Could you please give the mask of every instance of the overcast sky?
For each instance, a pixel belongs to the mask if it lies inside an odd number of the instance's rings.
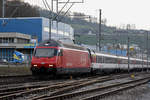
[[[99,11],[98,13],[98,9],[102,9],[102,17],[107,19],[107,25],[116,26],[120,27],[118,26],[125,24],[135,24],[137,29],[145,29],[150,30],[150,0],[83,0],[86,1],[82,4],[75,4],[71,9],[72,12],[80,12],[97,17],[98,17]],[[33,4],[37,4],[43,7],[44,7],[42,1],[43,0],[26,0]],[[51,0],[46,0],[49,1],[49,5]],[[79,0],[73,0],[75,1],[81,1]],[[68,6],[69,9],[69,5],[68,5],[65,10],[66,10]],[[60,0],[63,1],[68,1],[66,0]],[[61,8],[61,4],[59,7]]]

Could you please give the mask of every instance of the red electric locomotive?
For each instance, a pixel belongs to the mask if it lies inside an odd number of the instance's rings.
[[[91,72],[91,68],[92,60],[93,60],[92,55],[90,51],[91,50],[86,49],[86,48],[75,45],[65,44],[59,41],[52,40],[48,40],[40,44],[35,48],[31,63],[31,70],[33,74],[33,75],[48,74],[54,74],[52,75],[59,74],[67,74],[82,73],[86,73]]]

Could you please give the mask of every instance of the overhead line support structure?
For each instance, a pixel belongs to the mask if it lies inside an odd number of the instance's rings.
[[[2,18],[5,18],[5,6],[6,0],[2,0]],[[5,23],[3,19],[3,25]]]
[[[52,28],[51,23],[52,25],[54,19],[55,20],[57,21],[57,34],[58,32],[58,22],[59,20],[57,18],[63,9],[66,5],[66,4],[71,3],[72,3],[71,7],[65,12],[64,16],[67,14],[65,13],[69,13],[68,12],[74,4],[75,3],[84,3],[84,0],[83,0],[80,2],[69,2],[69,0],[66,2],[59,2],[59,0],[53,0],[51,2],[51,10],[50,8],[46,0],[45,0],[45,4],[48,5],[44,7],[48,7],[48,8],[52,13],[50,14],[50,18],[49,31],[49,39],[51,39],[51,26]],[[54,6],[53,5],[54,1],[56,1],[56,11],[57,15],[55,16],[53,16],[53,14],[54,8],[53,10]],[[62,4],[62,3],[66,3],[63,7],[59,13],[58,10],[59,3]],[[43,3],[44,3],[44,2],[43,1]]]
[[[148,35],[149,37],[148,33],[149,33],[147,30],[147,44],[146,42],[147,46],[147,72],[148,70],[148,53],[149,55],[148,50]]]
[[[99,13],[99,34],[98,38],[99,44],[99,51],[101,51],[101,40],[102,38],[101,35],[102,37],[101,32],[101,17],[102,13],[101,12],[102,10],[100,8]]]
[[[130,73],[130,39],[128,35],[128,73]]]
[[[2,18],[6,17],[5,16],[5,0],[2,0]]]
[[[80,1],[82,2],[68,2],[71,3],[84,3],[84,0]],[[60,3],[67,3],[65,2],[57,2]]]
[[[49,11],[49,39],[51,39],[51,23],[52,13],[50,12],[51,10],[49,5],[48,4],[47,0],[43,0],[43,3],[46,9],[47,8]]]
[[[58,19],[58,17],[65,6],[69,3],[73,4],[69,7],[69,8],[64,14],[63,16],[65,16],[71,8],[75,3],[84,3],[84,0],[83,0],[80,2],[69,2],[70,0],[67,1],[67,2],[59,2],[59,0],[55,0],[56,2],[56,11],[57,15],[54,17],[52,18],[55,18],[51,20],[53,21],[54,20],[56,19],[57,23],[57,37],[58,35],[58,21],[61,21],[61,19]],[[62,3],[66,3],[65,4],[61,10],[59,11],[61,12],[58,12],[58,8],[59,4],[64,4]],[[54,0],[51,1],[53,2]],[[53,3],[51,4],[53,5]],[[53,7],[54,6],[52,6],[52,7]]]
[[[67,2],[59,2],[59,0],[55,0],[57,3],[56,3],[57,4],[57,10],[58,10],[58,5],[61,4],[65,3],[65,5],[58,14],[55,16],[58,17],[63,9],[66,6],[66,4],[68,4],[71,3],[72,5],[69,7],[69,9],[65,12],[64,16],[68,13],[69,10],[71,9],[71,8],[75,3],[84,3],[84,0],[81,1],[81,2],[70,2],[70,0],[67,1]],[[54,1],[54,0],[53,0]],[[56,19],[57,19],[57,18]]]

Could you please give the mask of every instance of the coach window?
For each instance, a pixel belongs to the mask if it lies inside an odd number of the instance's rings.
[[[96,62],[99,63],[99,56],[96,56]]]
[[[138,63],[134,60],[132,60],[132,64],[136,64]],[[141,63],[140,61],[139,64]]]
[[[116,63],[116,59],[114,58],[105,57],[105,63]]]
[[[104,61],[103,62],[103,57],[101,56],[96,56],[96,62],[99,63],[103,63]]]
[[[102,57],[101,55],[101,63],[105,63],[105,61],[103,60],[105,60],[103,55]]]
[[[138,61],[134,60],[134,64],[137,64],[137,62]],[[141,60],[140,63],[141,64],[142,64]]]
[[[122,61],[121,59],[121,64],[127,64],[128,62],[128,60],[127,59],[123,59]]]
[[[110,58],[112,59],[111,63],[118,63],[118,59],[116,58]]]
[[[131,59],[130,64],[134,64],[134,60],[132,60]]]
[[[146,62],[144,60],[144,65],[146,65]]]
[[[110,61],[110,59],[106,57],[104,57],[104,63],[109,63]]]
[[[136,64],[140,64],[140,61],[136,61]]]
[[[0,38],[0,43],[2,43],[2,38]]]
[[[117,59],[117,64],[121,64],[121,59]]]

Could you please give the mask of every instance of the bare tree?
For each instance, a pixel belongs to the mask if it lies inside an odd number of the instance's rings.
[[[5,7],[6,7],[5,12],[5,17],[36,17],[40,16],[38,9],[38,7],[32,6],[29,4],[19,0],[11,0],[10,2],[10,0],[6,2]],[[2,0],[0,0],[0,16],[2,16]]]

